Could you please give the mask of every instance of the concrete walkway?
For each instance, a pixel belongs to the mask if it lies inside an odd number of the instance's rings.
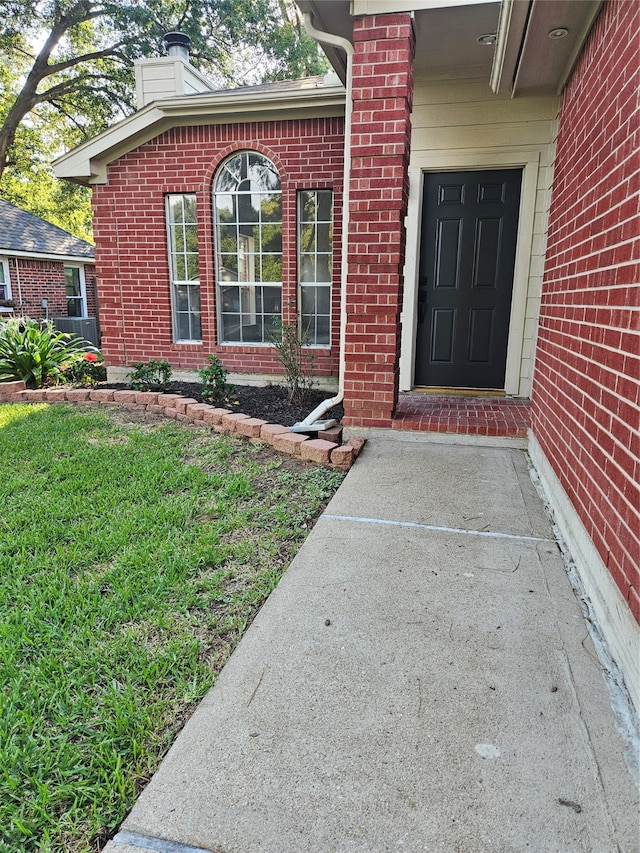
[[[223,853],[333,853],[533,851],[638,851],[638,791],[624,759],[630,748],[616,728],[611,698],[540,499],[531,483],[523,450],[372,439],[219,677],[107,849],[109,853],[216,851]]]

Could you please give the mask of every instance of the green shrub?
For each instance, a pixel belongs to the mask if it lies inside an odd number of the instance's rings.
[[[314,358],[312,353],[303,349],[307,340],[299,335],[297,323],[288,324],[281,321],[277,321],[279,335],[272,340],[275,351],[275,358],[283,369],[286,386],[288,390],[289,401],[295,404],[302,403],[314,384]]]
[[[134,370],[128,374],[130,388],[140,391],[165,391],[172,374],[172,369],[170,363],[165,360],[151,360],[148,362],[138,362],[133,365]]]
[[[63,377],[64,382],[88,386],[92,386],[99,382],[104,382],[107,378],[107,372],[102,355],[99,351],[90,351],[85,353],[82,358],[72,363],[69,367],[64,370]]]
[[[69,333],[63,333],[55,330],[52,322],[42,322],[25,317],[20,317],[0,321],[0,380],[23,380],[29,388],[39,388],[48,383],[60,381],[68,369],[78,361],[82,360],[87,351],[96,351],[87,342]]]
[[[224,400],[234,390],[232,385],[227,384],[228,371],[224,367],[216,354],[209,355],[207,365],[197,372],[202,380],[202,395],[203,399],[209,402],[215,402]]]

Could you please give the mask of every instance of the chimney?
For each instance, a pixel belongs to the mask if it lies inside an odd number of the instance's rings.
[[[163,36],[168,55],[135,60],[135,70],[137,105],[139,110],[153,101],[161,101],[172,97],[188,95],[215,90],[214,84],[189,62],[189,54],[190,38],[185,34],[178,32],[171,32]]]
[[[189,49],[191,41],[188,35],[178,32],[170,32],[165,34],[164,39],[165,46],[167,50],[168,55],[174,57],[178,57],[188,64],[189,60]]]

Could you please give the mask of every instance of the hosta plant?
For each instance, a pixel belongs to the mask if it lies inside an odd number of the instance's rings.
[[[62,378],[65,370],[84,357],[86,352],[92,349],[84,340],[68,333],[63,333],[56,330],[51,322],[43,322],[26,317],[20,317],[0,321],[0,380],[23,380],[29,388],[39,388],[51,382],[56,382]]]

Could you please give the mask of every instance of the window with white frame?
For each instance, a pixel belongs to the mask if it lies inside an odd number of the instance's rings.
[[[301,333],[302,339],[305,343],[315,345],[328,345],[330,341],[332,257],[332,192],[328,190],[309,190],[298,193],[298,278]]]
[[[282,311],[282,198],[280,178],[275,165],[265,156],[256,152],[244,151],[232,156],[223,163],[216,176],[213,188],[220,333],[220,341],[230,343],[269,343],[278,332]]]
[[[198,242],[196,197],[193,193],[167,194],[166,201],[169,261],[173,318],[173,332],[175,342],[202,341]]]
[[[8,261],[4,258],[0,258],[0,300],[6,301],[11,299],[11,289]]]
[[[67,306],[67,316],[72,317],[87,317],[86,304],[86,296],[84,274],[84,268],[80,266],[65,266],[64,270]]]

